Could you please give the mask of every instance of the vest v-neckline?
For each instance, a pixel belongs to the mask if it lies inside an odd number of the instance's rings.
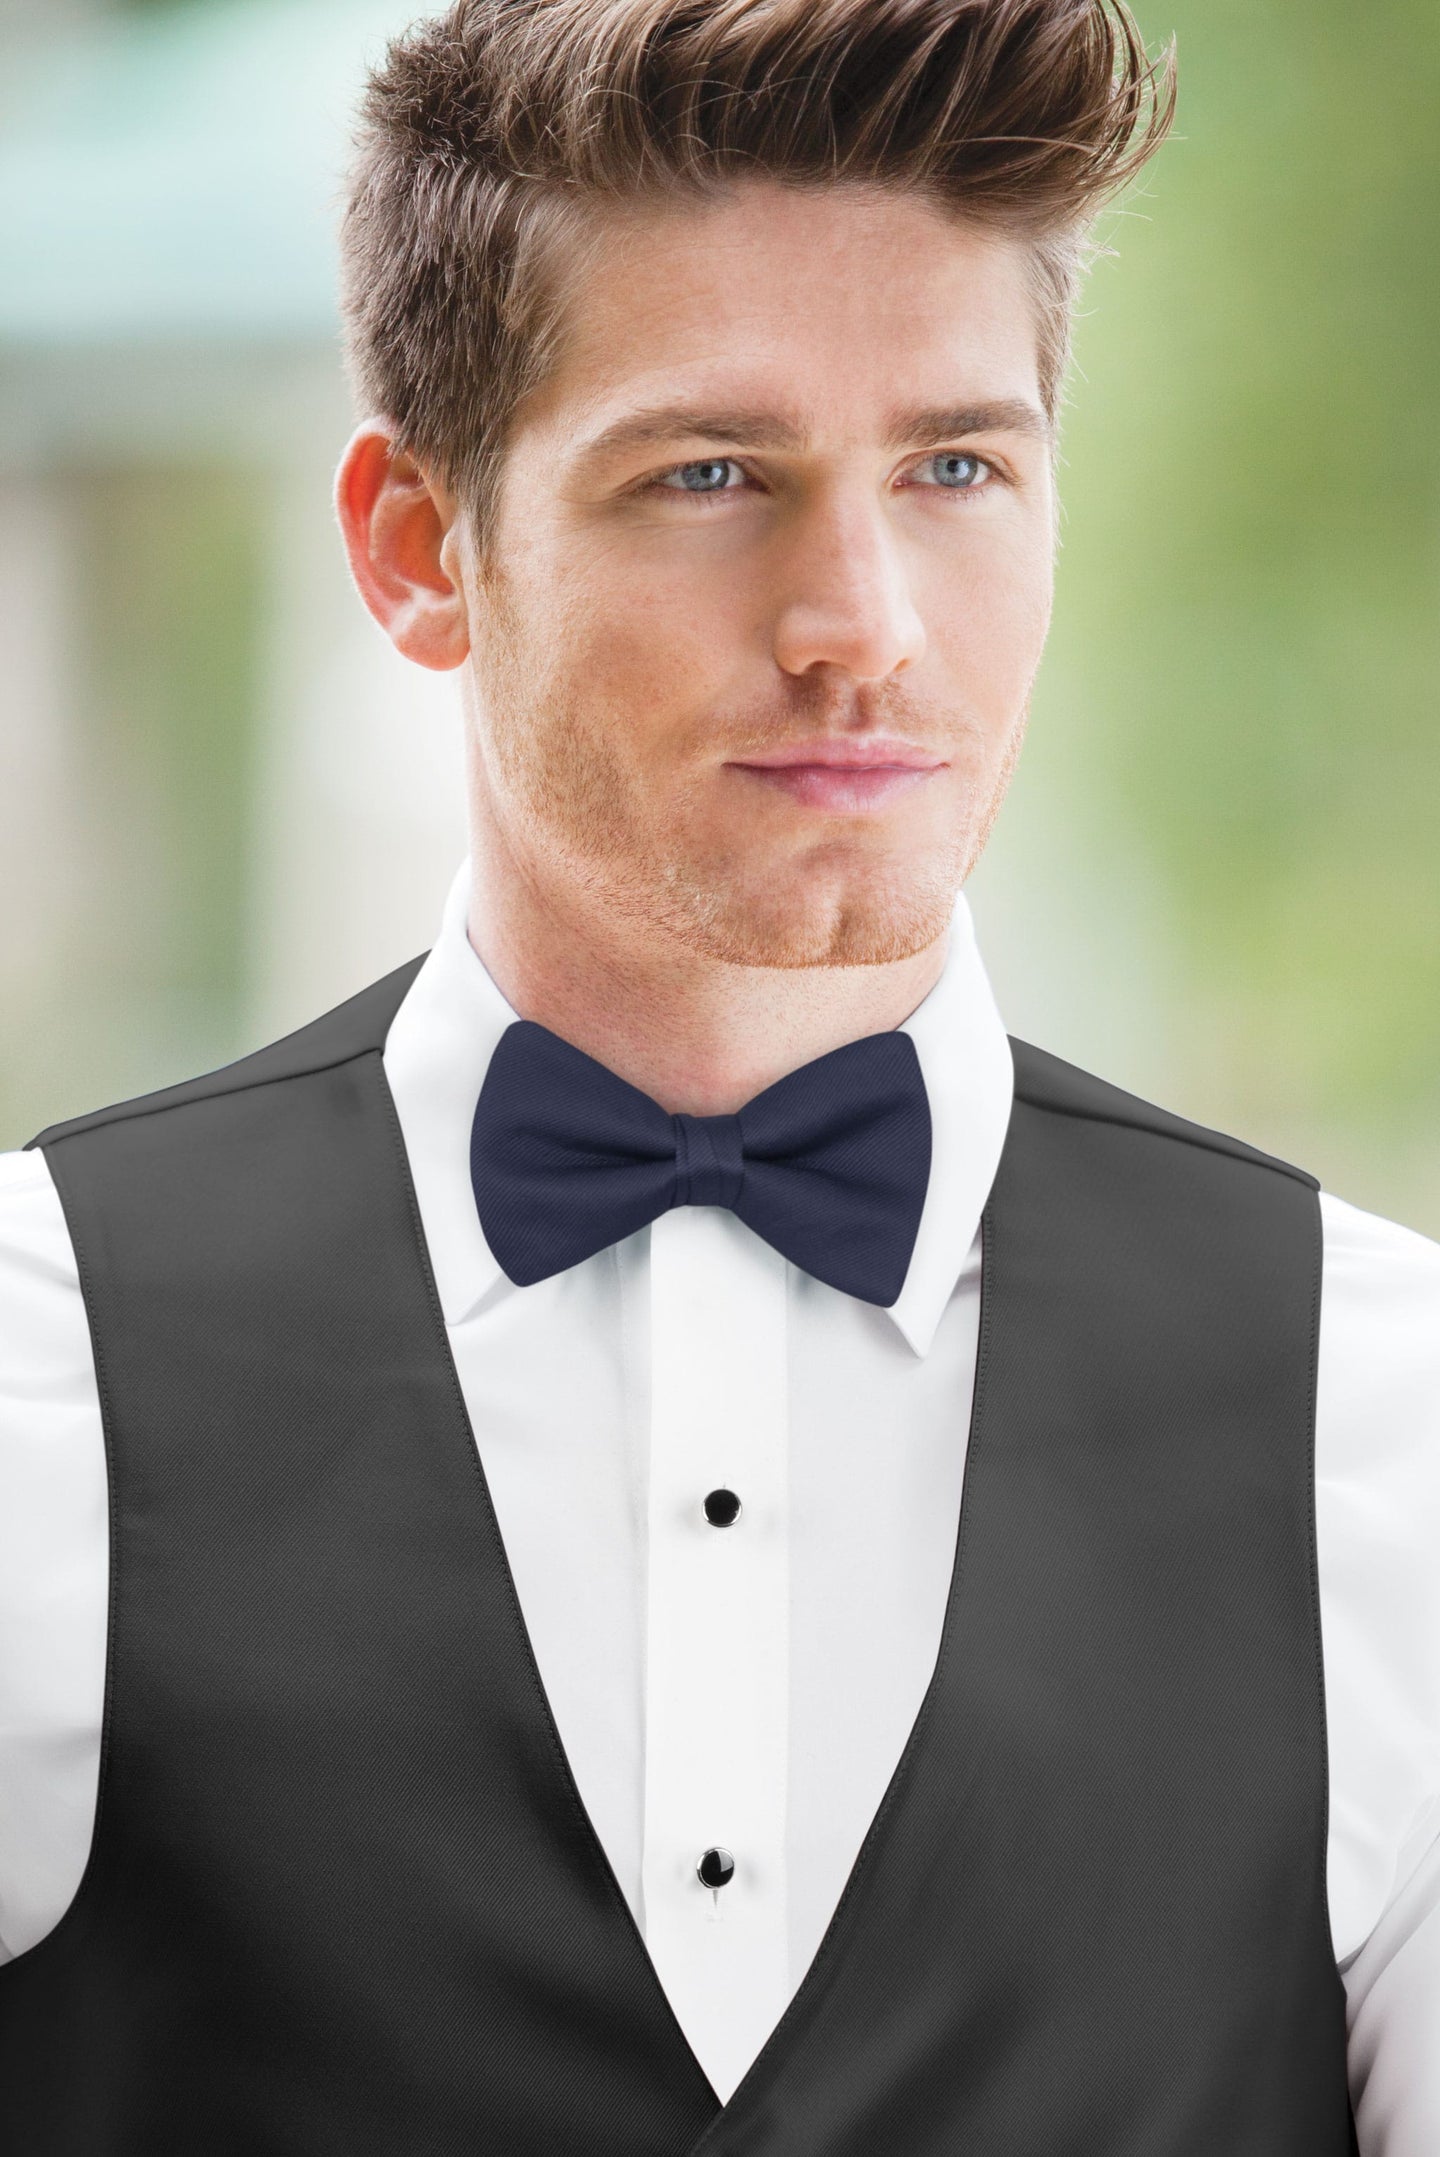
[[[962,1540],[958,1525],[936,1657],[927,1686],[880,1801],[866,1829],[820,1941],[780,2015],[726,2101],[719,2098],[674,2009],[642,1931],[583,1798],[539,1665],[464,1394],[442,1311],[400,1124],[380,1054],[376,1053],[385,1101],[395,1126],[396,1152],[414,1220],[429,1302],[477,1468],[480,1499],[503,1568],[517,1646],[531,1683],[530,1690],[555,1776],[554,1802],[545,1809],[552,1819],[571,1809],[585,1822],[597,1867],[612,1894],[625,1951],[640,1964],[682,2055],[710,2091],[715,2113],[685,2157],[704,2157],[729,2121],[751,2102],[762,2079],[786,2073],[786,2039],[828,1974],[829,1963],[843,1951],[852,1926],[854,1889],[882,1865],[890,1843],[886,1832],[897,1794],[914,1773],[956,1630]],[[983,1368],[991,1305],[987,1244],[982,1224],[982,1274],[978,1370]],[[967,1450],[965,1481],[977,1442],[981,1391],[977,1376]]]

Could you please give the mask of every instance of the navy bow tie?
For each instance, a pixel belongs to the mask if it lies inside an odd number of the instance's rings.
[[[495,1048],[477,1103],[471,1134],[471,1174],[481,1226],[497,1262],[513,1282],[526,1286],[578,1263],[680,1205],[723,1205],[812,1277],[882,1307],[896,1302],[908,1268],[928,1182],[931,1151],[930,1106],[911,1037],[898,1031],[872,1035],[822,1056],[760,1092],[736,1115],[701,1117],[666,1113],[652,1098],[543,1026],[523,1019],[509,1026]]]

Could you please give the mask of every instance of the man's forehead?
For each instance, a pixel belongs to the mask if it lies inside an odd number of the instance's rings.
[[[996,407],[992,421],[1017,432],[1048,433],[1036,372],[1036,315],[1023,249],[1009,237],[964,225],[893,190],[870,190],[858,204],[847,187],[782,190],[755,182],[735,200],[639,212],[622,207],[591,231],[559,278],[565,324],[555,370],[526,415],[533,421],[553,399],[566,407],[564,433],[615,450],[687,431],[717,438],[725,429],[686,427],[686,417],[746,419],[739,429],[755,447],[798,448],[820,418],[828,434],[847,405],[867,438],[969,431],[916,425],[919,412]],[[836,250],[858,221],[873,241],[878,218],[886,244]]]

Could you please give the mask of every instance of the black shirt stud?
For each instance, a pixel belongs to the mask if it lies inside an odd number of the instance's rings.
[[[722,1846],[711,1846],[704,1851],[697,1862],[696,1871],[703,1884],[711,1889],[715,1903],[718,1907],[720,1889],[728,1883],[734,1873],[735,1865],[732,1854]]]

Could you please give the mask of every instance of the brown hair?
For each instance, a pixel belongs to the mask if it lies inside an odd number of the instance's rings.
[[[370,79],[343,230],[344,297],[351,375],[361,402],[396,425],[401,444],[468,503],[483,547],[488,537],[499,466],[513,412],[556,362],[563,323],[563,258],[572,264],[597,201],[714,193],[747,172],[800,185],[858,181],[893,185],[1030,242],[1039,315],[1041,388],[1054,418],[1068,361],[1071,318],[1095,212],[1156,150],[1174,116],[1174,45],[1153,63],[1124,0],[462,0],[399,39]]]

